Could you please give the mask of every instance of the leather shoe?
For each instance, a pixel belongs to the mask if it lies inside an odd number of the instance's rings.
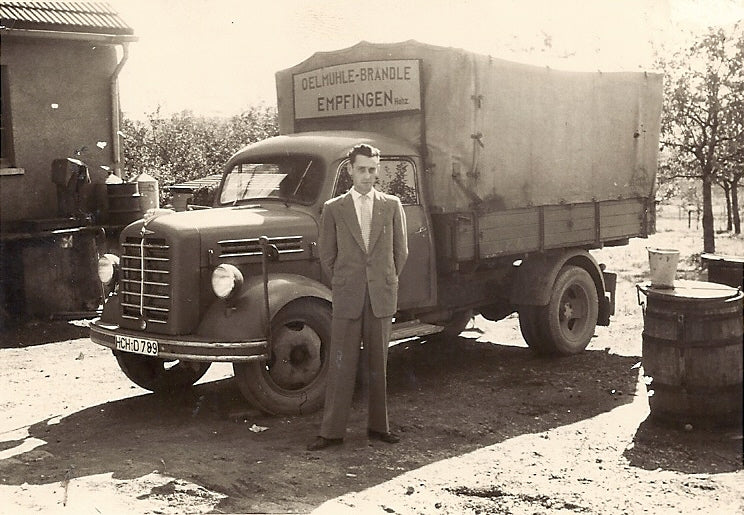
[[[337,446],[343,444],[343,438],[332,439],[328,439],[321,436],[318,436],[315,440],[308,445],[307,448],[310,451],[315,451],[324,449],[333,446]]]
[[[372,430],[368,430],[368,437],[371,439],[378,440],[386,443],[393,444],[400,442],[400,437],[394,433],[390,432],[381,432]]]

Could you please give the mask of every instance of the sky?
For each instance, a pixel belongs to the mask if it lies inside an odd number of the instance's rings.
[[[129,45],[129,57],[120,77],[121,106],[126,115],[136,119],[160,106],[163,113],[190,110],[198,114],[235,115],[252,106],[276,104],[274,72],[298,64],[316,52],[346,48],[363,40],[383,43],[413,40],[436,45],[457,47],[505,59],[572,70],[643,70],[653,69],[653,46],[679,44],[683,34],[704,30],[707,26],[728,25],[744,18],[744,0],[371,0],[108,0],[133,29],[139,40]]]

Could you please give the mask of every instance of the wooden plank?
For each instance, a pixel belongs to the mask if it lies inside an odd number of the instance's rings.
[[[609,227],[632,227],[639,231],[643,220],[636,214],[629,214],[627,215],[618,215],[609,219],[603,218],[601,220],[602,229]]]
[[[546,248],[561,246],[561,244],[575,244],[595,241],[594,240],[594,227],[581,231],[576,231],[556,233],[552,233],[548,230],[546,230],[545,243]]]
[[[602,240],[605,241],[615,239],[619,237],[631,237],[638,236],[640,233],[639,227],[634,229],[627,226],[616,226],[618,227],[602,228]]]
[[[539,239],[536,237],[529,237],[525,238],[515,238],[506,240],[489,242],[481,245],[481,258],[495,257],[501,255],[520,254],[518,253],[530,252],[539,250]]]
[[[582,204],[572,206],[568,205],[564,206],[549,206],[545,208],[545,216],[546,220],[566,220],[587,219],[594,220],[594,208],[593,204]]]
[[[600,213],[602,217],[620,214],[643,212],[645,208],[643,201],[638,199],[627,199],[629,200],[608,201],[600,202]]]
[[[537,209],[525,210],[521,209],[517,210],[485,214],[479,218],[481,228],[486,229],[495,227],[512,226],[524,226],[537,225],[538,221],[538,216]]]
[[[593,217],[589,218],[566,220],[546,220],[545,225],[546,236],[550,234],[550,232],[556,232],[560,233],[586,230],[589,229],[593,230],[595,225]]]
[[[531,226],[520,226],[516,227],[512,226],[505,226],[497,228],[492,228],[489,230],[481,230],[481,241],[484,242],[527,236],[538,236],[538,225],[533,225]]]

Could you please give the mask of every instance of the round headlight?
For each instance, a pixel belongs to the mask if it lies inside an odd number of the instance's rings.
[[[225,299],[238,292],[243,283],[243,278],[242,274],[238,268],[229,264],[221,264],[215,268],[212,274],[211,281],[213,290],[216,296],[221,299]]]
[[[105,254],[98,259],[97,270],[99,279],[102,283],[107,285],[112,282],[115,276],[116,269],[119,264],[119,258],[112,254]]]

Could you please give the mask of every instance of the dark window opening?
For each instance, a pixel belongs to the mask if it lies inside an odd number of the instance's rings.
[[[10,107],[9,88],[8,73],[7,66],[0,66],[0,140],[0,168],[6,168],[13,167],[15,163],[13,148],[12,128]]]

